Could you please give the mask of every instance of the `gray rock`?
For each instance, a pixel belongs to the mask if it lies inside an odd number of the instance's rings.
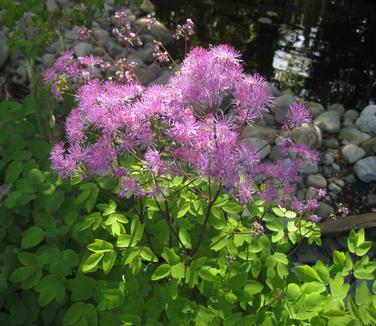
[[[334,171],[340,171],[341,169],[340,165],[336,163],[333,163],[332,167]]]
[[[143,0],[141,4],[140,9],[148,13],[154,12],[155,10],[155,5],[149,0]]]
[[[353,128],[357,129],[357,128],[354,123],[354,121],[353,123],[350,119],[344,118],[343,122],[342,123],[342,127],[347,128]]]
[[[125,47],[124,47],[117,43],[111,40],[106,43],[105,47],[112,58],[117,58],[120,56],[125,56]],[[133,52],[133,49],[132,50]]]
[[[319,127],[319,128],[325,132],[332,133],[336,133],[340,131],[340,114],[336,111],[328,111],[326,112],[321,114],[314,120],[314,124]]]
[[[329,138],[324,140],[324,146],[328,148],[335,149],[336,149],[340,147],[339,141],[335,138]]]
[[[241,138],[249,138],[254,137],[266,140],[268,141],[276,137],[276,130],[272,129],[273,128],[264,127],[256,125],[247,125],[243,130],[241,134]]]
[[[55,0],[47,0],[46,3],[46,7],[48,11],[53,12],[58,10],[59,8]]]
[[[271,88],[273,97],[276,97],[281,96],[281,91],[275,86],[271,84],[269,84],[270,88]]]
[[[350,174],[345,177],[345,181],[350,184],[355,183],[357,180],[354,174]]]
[[[261,159],[262,159],[269,155],[271,150],[271,146],[270,145],[266,145],[268,142],[266,140],[253,137],[249,138],[243,139],[243,142],[246,142],[255,146],[256,150],[263,148],[259,153]]]
[[[376,153],[376,137],[371,137],[373,138],[370,138],[361,143],[361,147],[366,150],[367,153],[371,154]]]
[[[305,194],[305,198],[306,200],[310,200],[316,198],[317,198],[317,189],[313,187],[308,187],[306,192]]]
[[[304,167],[303,168],[302,173],[306,175],[313,174],[317,174],[319,170],[319,167],[316,165],[311,164],[307,163],[304,163]]]
[[[322,158],[322,160],[323,164],[327,166],[331,166],[334,162],[335,158],[334,154],[331,152],[326,152]]]
[[[331,193],[332,192],[336,194],[338,194],[342,192],[342,188],[336,184],[335,183],[331,183],[328,185],[328,189]]]
[[[146,64],[152,63],[154,59],[153,57],[154,47],[151,43],[144,45],[144,46],[139,48],[130,54],[128,58],[131,62],[134,59],[139,59],[145,63]]]
[[[376,156],[372,156],[359,160],[354,166],[354,171],[357,177],[362,181],[368,183],[374,181],[376,181]]]
[[[352,109],[348,110],[344,113],[344,118],[348,119],[353,122],[355,122],[358,117],[359,117],[359,113],[355,110],[350,110]]]
[[[306,182],[307,186],[311,186],[315,188],[324,188],[327,186],[327,182],[325,178],[325,177],[320,174],[315,174],[317,175],[309,175]]]
[[[75,54],[78,56],[85,56],[90,54],[93,50],[93,45],[87,42],[79,42],[74,46]]]
[[[278,123],[283,124],[287,119],[287,115],[289,108],[291,104],[295,103],[295,98],[291,95],[289,94],[285,94],[276,98],[275,97],[274,103],[271,109],[275,117],[275,118]]]
[[[325,108],[319,103],[307,101],[304,102],[305,105],[309,110],[313,118],[315,118],[321,114],[325,112]]]
[[[342,128],[339,134],[339,139],[343,141],[343,143],[352,144],[358,145],[371,138],[369,135],[357,129],[353,128]]]
[[[111,40],[111,36],[110,36],[109,32],[99,27],[94,29],[93,30],[93,34],[100,45],[104,46]]]
[[[372,135],[376,135],[376,105],[368,105],[367,107],[363,109],[361,113],[359,118],[357,119],[356,124],[360,130]]]
[[[330,198],[334,201],[337,201],[338,197],[338,195],[337,194],[333,192],[329,192],[328,194]]]
[[[308,145],[309,147],[317,149],[321,147],[322,143],[322,134],[320,128],[317,127],[313,125],[304,123],[301,127],[295,128],[292,132],[292,138],[296,143]]]
[[[269,158],[272,160],[276,160],[284,157],[284,155],[280,147],[278,146],[272,146],[271,151],[269,155]]]
[[[327,166],[323,166],[322,169],[322,174],[326,177],[330,177],[332,175],[333,171],[333,169],[331,167]]]
[[[157,79],[152,82],[152,85],[157,84],[163,85],[167,84],[170,78],[174,75],[175,71],[172,69],[167,69],[163,71],[163,72]]]
[[[140,32],[141,35],[148,34],[154,36],[155,39],[165,44],[173,40],[172,35],[172,34],[161,22],[157,22],[157,26],[149,30],[145,28]],[[134,26],[136,30],[137,30],[143,27],[150,19],[145,17],[137,19],[134,23]]]
[[[335,103],[336,104],[332,104],[328,107],[328,111],[335,111],[339,113],[341,115],[343,115],[345,111],[345,109],[341,104]]]
[[[317,211],[317,215],[325,219],[329,217],[333,214],[334,214],[334,209],[328,204],[324,202],[320,202]]]
[[[336,184],[342,188],[345,186],[345,182],[341,179],[337,179],[334,181],[335,183]]]
[[[347,144],[349,145],[344,146],[341,151],[343,158],[350,164],[352,164],[358,161],[359,159],[363,158],[366,154],[365,150],[362,148],[356,145],[352,144]]]
[[[0,68],[2,67],[7,60],[9,56],[10,50],[9,52],[9,48],[6,43],[6,38],[2,32],[0,32]]]
[[[56,56],[52,54],[47,53],[45,54],[44,54],[42,58],[42,62],[44,66],[48,67],[52,65],[54,63],[55,59]]]
[[[144,84],[148,84],[153,81],[161,75],[162,71],[161,67],[157,65],[150,65],[138,71],[138,78],[140,82]]]

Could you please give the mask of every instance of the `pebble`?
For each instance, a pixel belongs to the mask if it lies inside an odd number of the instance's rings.
[[[339,164],[335,163],[333,163],[332,167],[334,171],[340,171],[341,170],[341,166]]]
[[[335,158],[333,153],[329,152],[326,152],[323,157],[322,160],[323,164],[327,166],[331,166],[334,162]]]
[[[328,148],[337,149],[340,147],[339,141],[335,138],[329,138],[324,140],[324,146]]]
[[[335,111],[339,113],[341,115],[343,115],[345,112],[345,108],[343,107],[344,106],[338,103],[334,103],[336,104],[332,104],[328,107],[328,111]]]
[[[274,138],[275,138],[277,133],[275,129],[268,127],[259,126],[254,124],[255,125],[247,125],[243,130],[241,134],[241,139],[254,137],[266,140],[268,141]]]
[[[359,118],[356,120],[356,124],[360,130],[361,130],[371,135],[376,135],[376,105],[369,105],[363,109],[361,113]]]
[[[344,118],[348,119],[353,122],[355,122],[358,117],[359,117],[359,113],[357,111],[353,110],[349,109],[351,110],[347,110],[344,114]]]
[[[85,56],[90,54],[93,50],[93,45],[87,42],[78,42],[74,47],[74,49],[76,56]]]
[[[152,85],[157,84],[163,85],[167,84],[170,77],[174,75],[175,71],[171,69],[167,69],[163,71],[163,72],[157,79],[152,82]]]
[[[287,115],[289,108],[291,104],[295,103],[295,99],[292,95],[288,94],[284,94],[280,96],[276,98],[275,97],[274,103],[271,109],[277,122],[281,124],[283,124],[287,119]]]
[[[305,199],[308,200],[312,199],[317,198],[317,189],[313,187],[308,187],[305,194]]]
[[[345,186],[345,182],[341,179],[337,179],[334,181],[336,185],[337,184],[339,187],[343,188]]]
[[[371,137],[373,138],[370,138],[361,143],[362,148],[369,154],[376,153],[376,137]]]
[[[365,158],[358,161],[354,166],[354,171],[357,177],[362,181],[368,183],[374,181],[376,181],[376,156],[371,156],[366,158]]]
[[[309,110],[313,118],[315,118],[321,114],[325,112],[325,108],[319,103],[315,102],[305,101],[304,104]]]
[[[353,164],[366,155],[366,151],[362,148],[356,145],[352,144],[348,144],[341,149],[342,156],[349,164]]]
[[[157,21],[157,25],[153,28],[149,30],[145,28],[141,30],[140,35],[148,34],[153,36],[156,40],[161,42],[164,44],[166,44],[173,40],[172,35],[172,34],[161,22]],[[136,30],[140,29],[146,24],[150,21],[150,19],[145,17],[144,17],[137,19],[133,24]]]
[[[336,111],[332,110],[333,111],[328,111],[319,115],[318,117],[314,119],[314,124],[324,131],[325,132],[332,133],[336,133],[340,131],[341,124],[340,123],[340,115],[341,114]]]
[[[328,189],[331,193],[332,192],[336,194],[338,194],[342,192],[342,188],[336,184],[335,183],[331,183],[328,185]]]
[[[334,209],[328,204],[324,202],[320,202],[317,211],[317,215],[323,218],[323,219],[327,218],[331,215],[334,214]]]
[[[311,186],[315,188],[324,188],[327,186],[327,182],[325,178],[325,177],[320,174],[312,175],[314,174],[307,176],[307,186]]]
[[[358,145],[371,138],[371,136],[355,128],[342,128],[339,134],[339,139],[344,143],[349,143],[353,144]]]
[[[346,183],[347,183],[351,184],[356,182],[357,180],[354,174],[350,174],[346,176],[345,179]]]
[[[319,168],[318,166],[313,164],[305,163],[302,171],[303,174],[309,174],[307,175],[313,174],[317,174],[319,172]]]
[[[296,143],[303,144],[316,149],[320,148],[322,144],[322,133],[320,129],[316,126],[310,124],[304,123],[301,127],[295,128],[292,132],[292,138]]]
[[[255,146],[256,150],[258,150],[264,146],[264,148],[257,154],[259,154],[261,159],[262,159],[269,155],[271,151],[271,146],[269,145],[265,146],[267,144],[268,142],[266,140],[258,138],[253,137],[249,138],[243,139],[244,142],[251,144]]]

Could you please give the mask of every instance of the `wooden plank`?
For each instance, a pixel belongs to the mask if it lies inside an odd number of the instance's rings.
[[[376,227],[376,213],[364,213],[366,214],[353,215],[345,217],[339,217],[335,219],[330,219],[326,221],[319,224],[322,234],[329,234],[350,231],[351,229],[368,228]]]

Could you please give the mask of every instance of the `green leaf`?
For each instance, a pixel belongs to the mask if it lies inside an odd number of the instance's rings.
[[[299,266],[295,267],[295,269],[299,278],[303,281],[307,282],[305,281],[319,280],[319,277],[316,271],[311,267],[307,265],[303,265],[305,266]]]
[[[355,301],[357,305],[368,305],[371,301],[372,303],[372,297],[369,292],[367,284],[365,281],[362,281],[361,283],[356,286],[355,295]]]
[[[358,256],[364,256],[371,248],[373,243],[370,241],[365,241],[363,242],[357,246],[356,251],[355,249],[355,254]]]
[[[103,258],[102,265],[103,271],[106,276],[111,270],[114,265],[116,258],[116,251],[114,250],[105,253]]]
[[[344,279],[341,273],[337,273],[334,279],[331,279],[329,283],[330,289],[333,296],[338,298],[341,300],[343,300],[346,296],[350,287],[350,285],[348,284],[344,284]]]
[[[35,185],[39,185],[43,183],[45,181],[45,177],[44,173],[40,170],[36,168],[32,168],[28,173],[28,177],[27,175],[28,180],[30,180],[31,184]]]
[[[25,249],[33,247],[40,243],[44,238],[44,233],[43,229],[37,226],[32,226],[23,232],[23,234],[21,242],[21,248]]]
[[[287,289],[287,299],[290,301],[294,301],[298,300],[298,299],[301,294],[301,293],[300,289],[298,285],[294,283],[289,283]]]
[[[190,249],[192,248],[191,239],[189,234],[186,229],[182,228],[179,231],[179,238],[182,243],[185,247],[186,248]]]
[[[113,245],[110,243],[106,241],[99,239],[95,239],[95,242],[92,243],[87,246],[87,248],[91,251],[96,252],[100,252],[104,253],[105,252],[109,252],[113,250]]]
[[[207,266],[203,266],[198,272],[198,275],[204,280],[211,282],[215,282],[217,279],[215,269],[211,268]]]
[[[361,320],[361,318],[358,307],[355,304],[351,296],[348,296],[347,299],[348,307],[350,312],[353,316],[355,318],[359,320]]]
[[[226,204],[222,206],[222,208],[225,212],[234,214],[238,214],[243,212],[243,208],[242,205],[238,204],[234,202],[227,202]]]
[[[64,192],[62,191],[56,191],[56,192],[50,195],[44,195],[42,198],[42,203],[45,208],[49,213],[53,213],[57,212],[64,201]]]
[[[165,247],[161,255],[166,261],[168,264],[173,265],[177,264],[180,262],[180,258],[179,257],[175,252],[173,248],[171,248]]]
[[[333,261],[335,265],[343,265],[346,259],[346,257],[344,253],[342,252],[340,252],[336,250],[333,253]]]
[[[28,146],[34,157],[40,160],[47,158],[49,154],[51,149],[51,145],[48,143],[42,140],[37,140],[32,142],[28,145]]]
[[[264,286],[260,283],[256,281],[250,280],[252,281],[247,281],[244,287],[244,292],[251,296],[262,292]]]
[[[183,263],[179,263],[177,264],[172,266],[171,269],[171,275],[173,278],[180,279],[184,278],[185,274],[185,267]]]
[[[158,262],[158,259],[149,247],[143,247],[141,252],[140,254],[143,259],[147,261]]]
[[[81,302],[76,302],[78,303],[75,303],[71,306],[70,307],[64,315],[63,324],[64,326],[67,325],[73,325],[77,323],[84,313],[85,311],[85,303]]]
[[[155,270],[151,277],[151,280],[155,281],[156,280],[162,279],[170,275],[171,269],[171,265],[167,264],[162,264]]]
[[[17,180],[22,171],[24,167],[24,163],[23,163],[19,161],[13,161],[8,167],[6,170],[5,175],[5,182],[9,184],[10,183],[12,183]]]
[[[279,217],[285,217],[285,214],[280,207],[273,207],[272,210],[276,216],[277,215]]]
[[[322,261],[318,261],[315,266],[315,269],[319,277],[319,279],[322,283],[327,284],[329,283],[330,277],[329,269]]]
[[[103,258],[104,254],[103,252],[96,252],[94,253],[88,257],[82,267],[82,270],[85,274],[85,272],[89,272],[96,268],[102,258]]]

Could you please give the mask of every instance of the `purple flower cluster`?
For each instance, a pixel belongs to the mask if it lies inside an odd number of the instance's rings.
[[[294,143],[287,137],[281,144],[282,150],[290,156],[285,159],[261,162],[258,149],[242,140],[240,136],[246,125],[251,124],[267,112],[272,100],[270,87],[260,75],[249,75],[244,73],[239,52],[227,45],[218,45],[209,49],[195,48],[188,54],[177,73],[166,85],[145,87],[134,81],[104,81],[91,79],[77,91],[77,107],[69,114],[66,125],[67,143],[66,148],[60,143],[55,146],[51,154],[52,166],[63,177],[78,174],[85,177],[100,175],[115,175],[121,182],[120,197],[130,192],[142,196],[159,189],[145,189],[131,172],[131,166],[121,167],[118,163],[128,156],[142,161],[146,172],[156,178],[162,175],[183,175],[188,172],[211,180],[225,187],[239,202],[246,204],[256,196],[270,202],[295,207],[298,212],[313,210],[317,207],[316,201],[300,202],[293,198],[294,186],[305,163],[316,163],[319,157],[307,147]],[[309,117],[300,106],[294,105],[290,111],[290,124],[296,126],[300,123],[307,122]],[[87,66],[96,64],[95,59],[87,58]],[[69,55],[62,61],[69,62]]]

